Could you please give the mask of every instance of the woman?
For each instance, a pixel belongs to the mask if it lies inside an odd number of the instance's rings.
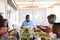
[[[3,22],[3,26],[6,32],[2,34],[5,35],[3,34],[8,34],[8,23],[7,19],[4,19]]]
[[[2,34],[2,40],[8,40],[7,36],[8,38],[8,23],[7,19],[3,19],[3,25],[2,29],[4,29],[4,32]]]
[[[9,20],[5,19],[3,21],[3,26],[5,30],[4,34],[3,32],[3,38],[4,36],[8,37],[8,33],[13,32],[11,31],[15,31],[13,30],[15,29],[8,31],[9,27],[8,25],[8,21]],[[13,35],[13,39],[11,40],[16,40],[16,39]],[[5,40],[5,38],[2,39]],[[9,39],[7,38],[6,38],[7,40]],[[16,33],[16,35],[17,35],[17,34]]]

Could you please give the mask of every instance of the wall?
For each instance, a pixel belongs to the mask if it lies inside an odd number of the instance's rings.
[[[51,14],[55,14],[57,18],[56,21],[56,22],[60,22],[60,6],[56,6],[52,8],[47,8],[47,11],[46,16],[50,15]]]
[[[2,14],[4,18],[6,18],[5,14],[6,12],[6,8],[5,10],[6,6],[6,0],[0,0],[0,12],[4,13]]]
[[[34,21],[36,25],[45,25],[46,17],[46,9],[44,8],[40,8],[36,9],[33,9],[33,15],[32,13],[33,17],[33,21]]]
[[[13,30],[13,26],[12,25],[16,23],[16,18],[17,20],[16,16],[16,12],[8,3],[7,8],[7,18],[9,22],[10,31],[12,28]]]

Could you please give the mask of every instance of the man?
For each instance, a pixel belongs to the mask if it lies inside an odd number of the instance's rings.
[[[55,24],[55,21],[56,21],[56,15],[52,14],[46,18],[48,18],[48,21],[50,25],[47,26],[52,30],[49,33],[50,36],[51,36],[52,40],[53,40],[56,35],[55,34],[53,34],[52,29],[53,29],[53,26]],[[52,36],[53,35],[53,36]]]
[[[33,22],[30,20],[30,16],[28,15],[26,15],[26,19],[22,24],[21,28],[27,27],[27,28],[31,29],[35,27]]]
[[[34,24],[30,19],[30,15],[26,15],[26,19],[22,24],[21,28],[27,28],[31,29],[35,28]],[[32,36],[29,40],[35,40],[35,37]]]
[[[48,21],[50,25],[47,27],[50,27],[52,30],[52,27],[56,20],[56,15],[52,14],[47,17],[48,19]]]

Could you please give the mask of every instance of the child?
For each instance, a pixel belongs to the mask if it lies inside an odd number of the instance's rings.
[[[55,23],[53,26],[53,33],[56,34],[57,38],[56,36],[55,40],[60,40],[60,23]]]
[[[3,27],[0,29],[4,29],[4,32],[2,34],[2,40],[8,40],[8,23],[7,19],[3,19]]]

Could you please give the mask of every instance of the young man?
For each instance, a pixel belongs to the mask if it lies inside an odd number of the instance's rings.
[[[35,28],[35,27],[34,23],[30,20],[30,15],[26,15],[26,19],[22,24],[21,28],[26,28],[31,29]],[[35,37],[32,37],[28,40],[35,40]]]
[[[47,27],[50,27],[52,30],[52,27],[56,20],[56,15],[52,14],[47,17],[47,18],[50,25]]]
[[[55,35],[52,31],[53,26],[55,23],[56,19],[56,15],[52,14],[46,18],[48,18],[48,21],[50,25],[47,26],[52,30],[49,32],[49,34],[52,39],[53,40],[56,35],[56,33]]]
[[[26,19],[22,24],[21,28],[27,27],[27,28],[31,29],[35,27],[34,24],[30,19],[30,15],[26,15]]]

